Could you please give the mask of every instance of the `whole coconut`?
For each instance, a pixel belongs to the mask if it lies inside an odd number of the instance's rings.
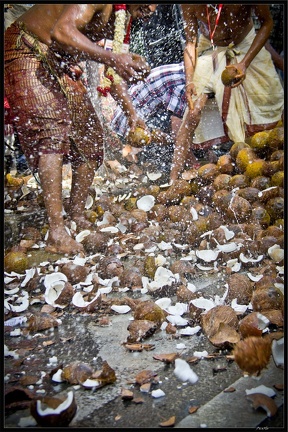
[[[223,174],[220,174],[215,178],[213,182],[213,186],[216,191],[221,189],[228,190],[230,189],[230,183],[231,175],[222,173]]]
[[[216,164],[220,173],[224,174],[228,174],[230,175],[234,172],[235,166],[235,165],[230,154],[224,154],[219,157]]]
[[[144,261],[144,276],[146,276],[152,279],[154,279],[155,273],[157,269],[157,267],[154,256],[147,256]]]
[[[20,251],[14,250],[16,251],[11,251],[6,254],[4,258],[4,268],[5,272],[11,273],[12,272],[20,273],[20,274],[25,272],[25,271],[28,267],[28,259],[27,254],[22,251]]]
[[[267,163],[264,159],[263,159],[257,158],[259,159],[256,159],[249,164],[247,166],[244,174],[250,179],[253,179],[259,176],[265,175],[264,174],[264,168]]]
[[[225,86],[230,87],[238,82],[239,82],[240,79],[236,77],[239,75],[239,71],[235,66],[231,65],[228,66],[226,66],[221,75],[221,80],[224,85]]]
[[[100,277],[105,279],[110,278],[117,276],[119,277],[122,273],[124,269],[123,264],[120,259],[114,256],[109,256],[111,257],[105,257],[101,259],[99,264],[98,271]]]
[[[267,202],[265,207],[271,218],[271,222],[272,221],[283,218],[284,216],[284,198],[280,197],[276,197],[271,199]]]
[[[256,154],[253,149],[249,147],[247,149],[246,147],[238,151],[238,153],[236,159],[236,165],[241,172],[244,172],[249,164],[250,164],[257,158]]]
[[[250,187],[245,187],[247,188],[238,189],[240,190],[236,191],[237,195],[238,195],[250,202],[251,204],[259,200],[259,195],[258,197],[259,191],[259,189]]]
[[[136,127],[134,131],[130,130],[127,137],[127,143],[134,147],[142,147],[147,145],[150,144],[151,140],[151,136],[150,132],[139,127]]]
[[[231,201],[226,211],[226,215],[227,215],[229,221],[234,222],[242,223],[248,221],[250,217],[252,212],[252,208],[250,203],[245,199],[239,196],[235,195]]]
[[[213,163],[209,163],[201,166],[198,170],[198,175],[201,180],[207,182],[212,181],[219,173],[219,171],[217,165]]]
[[[262,169],[262,173],[264,176],[271,177],[276,173],[279,171],[279,161],[275,160],[277,161],[265,161],[265,162]]]
[[[258,132],[252,136],[250,142],[250,146],[257,152],[261,150],[261,151],[265,149],[269,146],[270,146],[269,141],[269,136],[270,132],[268,131],[261,131],[259,132]]]
[[[244,148],[250,148],[249,144],[248,144],[244,142],[235,142],[231,147],[229,151],[229,153],[233,161],[236,161],[237,156],[239,151]]]
[[[163,204],[155,204],[152,208],[148,213],[148,216],[149,220],[154,220],[160,222],[168,219],[168,208]]]
[[[257,206],[252,208],[251,221],[255,223],[259,223],[260,225],[263,229],[267,228],[270,224],[270,219],[271,219],[269,214],[265,208],[261,206]]]
[[[230,178],[230,188],[244,188],[250,186],[250,179],[245,175],[243,174],[236,174]],[[256,187],[258,186],[253,186],[251,185],[252,187]]]
[[[271,177],[271,185],[274,186],[284,187],[284,173],[283,169],[274,173]]]
[[[268,139],[268,141],[270,149],[274,149],[275,150],[279,149],[283,149],[284,145],[284,128],[282,125],[281,127],[277,127],[273,129],[269,132]]]
[[[252,179],[250,185],[252,187],[254,187],[260,190],[260,191],[269,188],[271,185],[271,181],[269,177],[266,177],[261,175],[254,178]]]
[[[172,222],[181,222],[179,221],[187,222],[192,219],[191,212],[186,208],[180,205],[173,205],[169,207],[168,212],[169,217]]]

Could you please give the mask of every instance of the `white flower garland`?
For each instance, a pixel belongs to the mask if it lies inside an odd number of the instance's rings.
[[[115,17],[114,36],[112,47],[112,51],[117,54],[122,52],[123,47],[123,43],[125,35],[126,13],[126,5],[119,5],[124,7],[122,8],[116,9],[115,13]],[[119,84],[123,79],[116,73],[112,67],[108,67],[108,68],[99,87],[97,87],[98,92],[103,96],[107,96],[110,90],[112,83]]]

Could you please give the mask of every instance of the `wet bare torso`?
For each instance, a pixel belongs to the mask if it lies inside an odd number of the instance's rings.
[[[224,3],[220,15],[218,24],[216,28],[213,40],[214,40],[215,45],[222,46],[226,46],[233,42],[234,44],[238,44],[243,40],[253,27],[253,21],[251,17],[251,5],[239,5],[235,4],[229,5]],[[189,15],[192,14],[198,19],[198,24],[202,34],[207,38],[210,39],[210,34],[208,21],[206,4],[199,4],[195,5],[192,4],[188,5],[182,5],[189,10]],[[210,22],[210,28],[213,33],[215,27],[217,16],[217,12],[209,5],[208,10]],[[219,7],[219,4],[212,4],[216,7]]]
[[[114,30],[114,24],[115,16],[112,4],[74,4],[74,16],[70,17],[77,19],[77,12],[85,12],[84,17],[87,18],[88,23],[82,23],[79,21],[77,25],[78,30],[91,40],[96,42],[104,38],[113,38]],[[67,6],[64,4],[36,4],[16,20],[24,23],[27,30],[37,36],[39,40],[49,46],[52,44],[51,31],[61,15]]]

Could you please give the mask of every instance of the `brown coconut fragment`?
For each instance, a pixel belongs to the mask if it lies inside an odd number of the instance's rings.
[[[154,382],[155,378],[157,375],[157,373],[151,370],[144,370],[140,372],[135,376],[135,383],[139,384],[141,386],[148,383]]]
[[[89,272],[89,268],[84,266],[75,264],[72,262],[68,262],[61,267],[61,272],[66,275],[67,278],[70,283],[74,285],[75,284],[85,281],[86,278]]]
[[[266,338],[260,337],[250,336],[239,342],[235,345],[233,352],[235,362],[237,363],[241,370],[251,375],[259,375],[260,373],[269,363],[272,351],[271,348],[271,342],[270,338]]]
[[[124,400],[131,400],[135,397],[134,396],[133,392],[127,389],[123,388],[121,390],[121,398]]]
[[[220,324],[226,324],[236,330],[238,327],[238,318],[236,313],[232,307],[225,305],[218,305],[208,310],[205,314],[201,315],[201,322],[203,330],[209,339],[216,334],[219,330]]]
[[[58,327],[59,324],[56,318],[51,315],[47,313],[43,312],[44,313],[35,313],[30,315],[26,323],[27,329],[30,331],[34,332],[46,330],[54,327]]]
[[[171,417],[167,420],[160,423],[159,424],[160,427],[170,427],[174,426],[176,421],[176,417],[174,416]]]
[[[127,338],[127,342],[130,343],[139,342],[153,335],[156,330],[157,330],[158,326],[158,325],[151,321],[147,320],[134,320],[128,325],[127,330],[129,331],[129,335]]]
[[[263,315],[258,312],[251,312],[251,313],[245,316],[239,323],[239,330],[243,339],[249,336],[256,336],[260,337],[261,336],[263,331],[269,324],[269,319]]]
[[[133,315],[135,320],[146,320],[154,322],[157,326],[161,326],[161,324],[165,321],[166,317],[167,314],[157,304],[152,301],[147,300],[149,301],[144,301],[138,304],[135,309]]]
[[[84,382],[84,381],[92,376],[93,371],[89,365],[85,363],[78,361],[76,361],[69,364],[63,368],[62,374],[62,378],[67,381],[71,384],[79,384]]]
[[[283,294],[280,289],[277,288],[273,286],[265,289],[255,290],[253,293],[251,300],[252,306],[254,311],[263,312],[267,310],[278,310],[276,309],[282,310],[284,302],[284,298]]]
[[[209,337],[209,341],[215,346],[220,348],[221,347],[223,348],[230,345],[233,345],[240,341],[240,336],[237,330],[222,322],[221,322],[219,326],[218,330],[213,336]]]
[[[251,401],[252,403],[253,408],[256,410],[260,408],[264,409],[266,412],[268,417],[272,417],[276,415],[278,408],[274,400],[266,395],[261,393],[254,393],[246,396],[247,400]]]
[[[169,364],[174,362],[177,357],[178,359],[179,355],[176,353],[171,353],[167,354],[159,354],[153,355],[153,359],[161,361],[165,363]]]
[[[30,407],[31,414],[36,420],[38,425],[44,427],[67,427],[72,420],[76,413],[77,409],[74,393],[71,390],[67,395],[67,396],[49,397],[48,396],[38,400],[33,400]]]

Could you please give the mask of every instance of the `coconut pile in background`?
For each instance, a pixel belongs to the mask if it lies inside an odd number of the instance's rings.
[[[59,324],[59,316],[64,313],[95,314],[104,321],[116,314],[131,312],[133,320],[126,323],[129,334],[125,345],[132,351],[139,349],[161,331],[176,337],[203,334],[217,350],[225,348],[243,372],[253,375],[263,374],[272,356],[277,367],[284,366],[284,152],[284,127],[280,124],[274,130],[256,133],[249,142],[233,144],[229,152],[218,159],[217,164],[206,163],[197,170],[186,171],[181,178],[171,185],[162,182],[162,173],[144,171],[137,163],[126,166],[117,160],[106,161],[96,175],[86,203],[86,216],[94,225],[94,230],[79,231],[73,222],[68,228],[71,235],[83,244],[85,253],[71,257],[43,255],[44,259],[35,265],[37,255],[42,256],[47,236],[47,224],[39,228],[31,226],[23,228],[18,244],[5,251],[4,266],[4,315],[6,336],[18,334],[28,337]],[[44,208],[40,188],[34,178],[19,179],[7,174],[5,190],[5,212],[39,211]],[[95,387],[114,382],[115,376],[110,370],[107,381],[91,370],[80,381],[88,386]],[[213,294],[204,292],[197,281],[221,275]],[[66,168],[63,179],[64,210],[70,191],[70,172]],[[41,425],[41,408],[33,405],[32,414]],[[61,369],[57,373],[58,381],[68,379]],[[189,369],[183,380],[195,379]],[[67,394],[69,400],[75,413],[73,395]],[[11,355],[7,338],[6,355]],[[181,368],[174,357],[171,362]]]

